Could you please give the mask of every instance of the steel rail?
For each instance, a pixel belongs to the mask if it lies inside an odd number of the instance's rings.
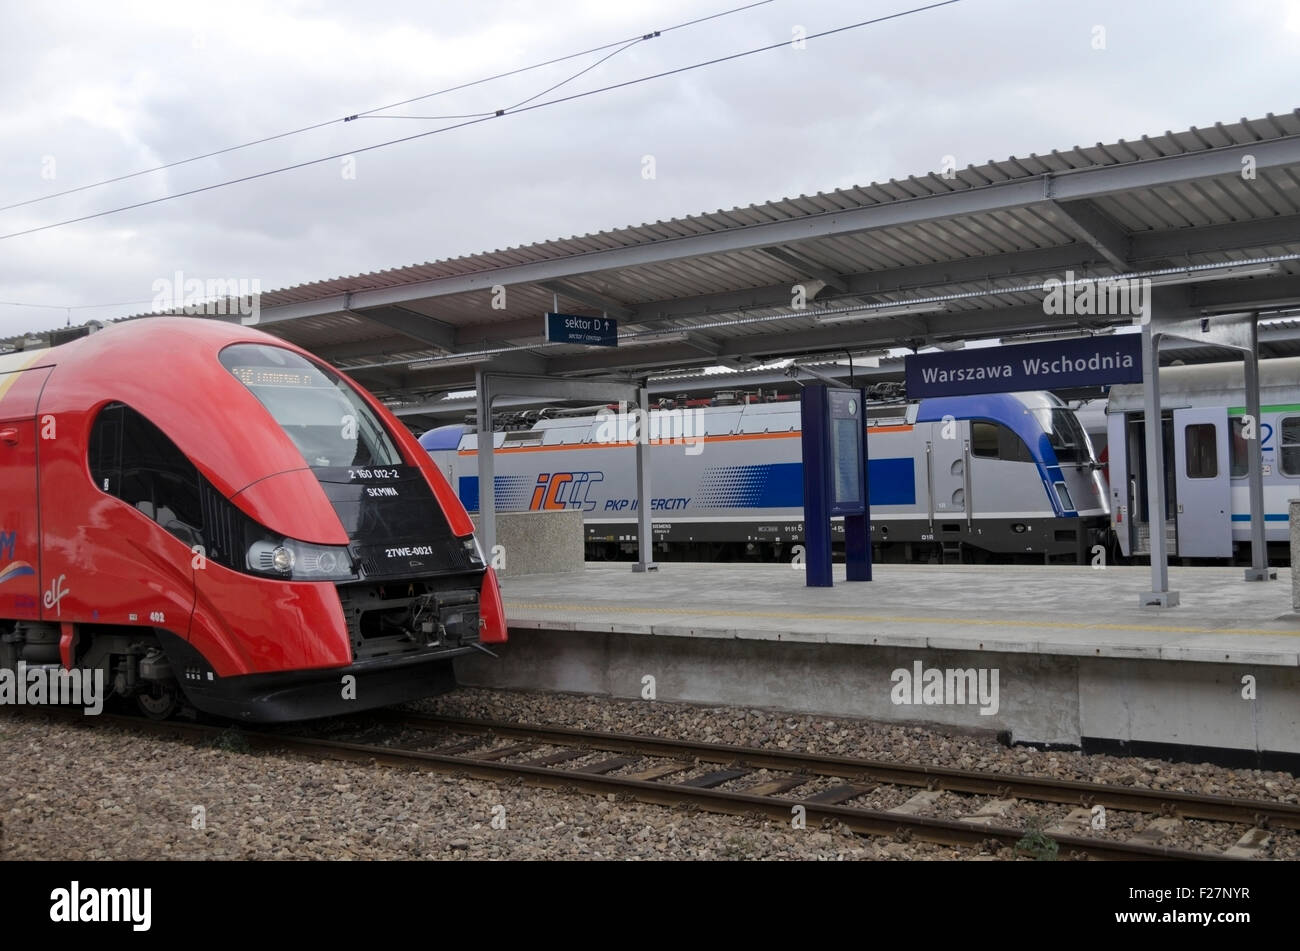
[[[992,841],[1015,849],[1025,834],[1024,830],[945,819],[877,811],[832,804],[651,781],[525,764],[478,759],[471,755],[454,755],[240,728],[238,735],[258,749],[459,775],[490,781],[522,780],[531,785],[558,790],[629,796],[637,801],[668,806],[691,806],[709,812],[736,815],[759,814],[781,822],[790,821],[796,807],[803,807],[807,822],[838,822],[857,834],[896,836],[947,846],[978,846]],[[1220,854],[1069,835],[1053,835],[1063,859],[1216,861],[1232,859]],[[202,739],[220,735],[230,728],[174,721],[155,721],[137,717],[106,714],[95,719],[137,732]]]
[[[802,773],[955,792],[1123,810],[1157,813],[1181,817],[1277,828],[1300,829],[1300,806],[1259,800],[1149,789],[1134,789],[1090,782],[897,763],[875,760],[582,730],[571,728],[443,716],[416,715],[397,711],[380,711],[385,721],[418,729],[446,729],[461,732],[528,738],[567,744],[578,743],[600,750],[685,758]]]

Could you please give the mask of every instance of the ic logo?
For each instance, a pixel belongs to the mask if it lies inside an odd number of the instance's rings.
[[[529,505],[530,511],[575,509],[586,512],[595,511],[598,500],[588,497],[591,487],[605,479],[602,471],[578,471],[572,472],[539,473]]]

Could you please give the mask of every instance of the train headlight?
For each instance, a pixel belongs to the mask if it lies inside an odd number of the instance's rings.
[[[472,536],[463,540],[463,544],[469,559],[475,565],[484,565],[485,562],[481,548],[475,536]]]
[[[324,546],[295,541],[291,542],[285,541],[293,547],[295,558],[295,566],[293,572],[295,580],[329,580],[336,581],[356,578],[352,568],[352,558],[347,548],[342,546]]]
[[[247,553],[247,565],[254,573],[302,581],[339,581],[354,580],[357,576],[353,569],[353,560],[347,547],[318,545],[290,539],[273,539],[263,538],[252,542]]]
[[[275,570],[285,573],[290,573],[294,567],[295,559],[293,551],[283,546],[279,546],[274,549],[272,553],[271,564]]]

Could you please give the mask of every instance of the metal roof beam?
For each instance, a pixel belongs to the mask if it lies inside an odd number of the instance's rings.
[[[377,338],[320,347],[303,346],[322,360],[332,363],[337,360],[359,359],[385,356],[393,353],[423,349],[418,345],[414,345],[406,335]]]
[[[544,336],[544,319],[540,313],[534,316],[487,324],[467,325],[458,329],[456,341],[458,349],[472,349],[476,346],[492,346],[508,341],[542,340]]]
[[[1146,233],[1132,236],[1133,257],[1138,260],[1156,260],[1193,254],[1287,245],[1300,244],[1300,214],[1275,217]]]
[[[713,356],[720,354],[722,348],[720,342],[716,339],[705,335],[694,333],[690,333],[684,342],[688,345],[703,353]]]
[[[854,296],[874,295],[912,288],[1001,277],[1056,272],[1081,265],[1077,247],[1063,247],[977,257],[958,261],[885,270],[843,276]],[[725,315],[745,310],[790,307],[792,299],[789,284],[783,283],[764,287],[722,292],[636,305],[636,320],[659,328],[659,322],[683,316]],[[541,339],[540,317],[528,317],[506,322],[461,328],[457,336],[457,346],[463,348],[483,343],[519,339]]]
[[[1057,273],[1095,263],[1081,256],[1077,245],[966,258],[954,261],[841,275],[852,295],[877,295],[946,284]],[[1300,214],[1276,218],[1135,235],[1130,240],[1133,261],[1156,261],[1222,250],[1276,245],[1300,241]],[[744,310],[790,306],[791,290],[785,282],[763,287],[720,292],[634,305],[635,319],[648,322],[686,316],[733,313]],[[460,329],[457,339],[459,347],[488,340],[541,337],[539,316],[502,323]]]
[[[634,383],[616,380],[561,380],[545,375],[506,373],[494,368],[484,374],[483,378],[494,399],[499,396],[539,396],[551,399],[588,400],[595,402],[620,401],[635,402],[638,398],[638,387]]]
[[[1077,245],[967,258],[955,261],[881,270],[841,276],[848,283],[848,292],[854,295],[879,295],[912,289],[990,279],[1007,279],[1061,272],[1095,263],[1081,256]],[[1300,214],[1278,218],[1139,235],[1131,237],[1131,255],[1134,261],[1160,260],[1234,248],[1262,247],[1300,240]],[[791,294],[787,283],[635,305],[637,319],[645,322],[688,316],[734,313],[743,310],[790,306]],[[490,325],[494,339],[540,336],[537,318],[527,318],[505,324]],[[461,343],[467,343],[470,335],[462,330]]]
[[[1015,252],[969,258],[955,261],[880,270],[840,276],[847,285],[846,292],[856,296],[884,294],[914,288],[995,278],[1063,271],[1081,264],[1077,247],[1068,246],[1024,252]],[[791,306],[792,295],[788,283],[636,305],[641,320],[698,315],[734,313],[743,310]]]
[[[457,362],[451,359],[443,366],[434,365],[416,370],[409,365],[393,367],[376,366],[369,368],[344,368],[344,372],[361,380],[370,379],[372,374],[390,376],[394,372],[403,372],[405,389],[430,389],[453,385],[459,388],[472,388],[476,370],[485,369],[496,372],[540,374],[548,372],[546,361],[536,354],[524,350],[490,355],[480,362]]]
[[[567,282],[557,280],[540,282],[540,286],[559,296],[599,309],[611,316],[622,318],[633,318],[636,312],[625,303],[601,294],[575,287]]]
[[[1088,199],[1068,202],[1050,201],[1046,204],[1055,212],[1069,231],[1099,252],[1119,271],[1129,270],[1131,261],[1131,243],[1129,234],[1101,212]]]
[[[358,379],[364,377],[366,389],[391,390],[401,390],[407,388],[409,379],[408,375],[399,367],[382,369],[376,368],[368,370],[352,371],[346,368],[341,368],[341,372]]]
[[[341,294],[332,297],[260,307],[257,326],[301,319],[310,317],[344,312],[348,305],[348,295]]]
[[[845,349],[907,346],[907,341],[919,336],[928,338],[973,339],[991,337],[1008,330],[1070,329],[1070,322],[1056,315],[1047,315],[1040,304],[941,314],[930,314],[909,318],[907,327],[898,327],[896,320],[882,319],[831,325],[813,330],[801,329],[766,335],[735,338],[724,341],[723,353],[778,356]],[[924,324],[923,333],[917,334],[917,323]],[[1131,318],[1121,318],[1116,322],[1128,322]]]
[[[407,336],[424,344],[446,350],[454,349],[456,340],[456,327],[444,321],[396,306],[384,306],[361,310],[345,308],[344,312],[360,318],[373,321]]]
[[[635,368],[638,373],[646,374],[657,368],[702,367],[715,364],[725,348],[722,344],[716,350],[705,350],[698,344],[687,342],[675,342],[670,344],[637,346],[634,351],[630,349],[600,348],[589,353],[557,356],[548,361],[548,372],[555,375],[600,371],[612,371]]]
[[[1300,305],[1300,275],[1231,280],[1192,286],[1190,292],[1190,306],[1202,310],[1220,311],[1268,309]]]
[[[847,293],[849,289],[846,278],[795,253],[783,248],[775,247],[765,247],[758,250],[776,260],[793,267],[800,274],[823,281],[827,285],[842,293]]]

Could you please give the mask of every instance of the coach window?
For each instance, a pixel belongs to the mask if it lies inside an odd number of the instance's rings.
[[[1217,442],[1216,427],[1213,423],[1189,424],[1185,429],[1185,449],[1187,474],[1190,479],[1217,478]]]
[[[991,422],[978,420],[971,423],[971,452],[975,457],[993,458],[1005,461],[1028,462],[1032,460],[1027,447],[1021,438],[1004,425]]]
[[[195,466],[159,429],[138,412],[123,404],[111,404],[101,411],[92,428],[88,445],[88,461],[92,477],[97,487],[131,505],[179,539],[191,545],[202,542],[202,513],[199,488],[200,476]]]
[[[1287,475],[1300,476],[1300,416],[1293,416],[1280,419],[1279,428],[1281,432],[1280,441],[1280,459],[1282,472]]]
[[[1245,425],[1244,420],[1239,417],[1233,417],[1230,421],[1230,474],[1232,478],[1238,478],[1245,477],[1248,473],[1248,441],[1244,435]]]

